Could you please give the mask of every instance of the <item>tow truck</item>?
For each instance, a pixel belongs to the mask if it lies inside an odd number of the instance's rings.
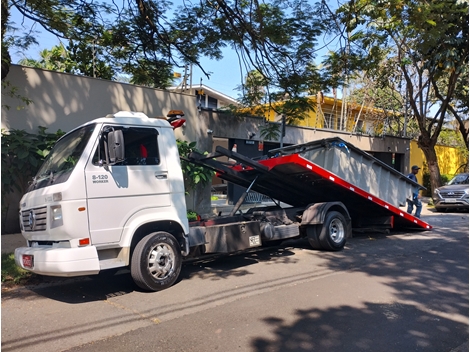
[[[422,187],[369,154],[338,138],[327,139],[273,150],[264,159],[254,160],[220,146],[210,155],[195,153],[181,157],[214,170],[219,178],[247,188],[229,215],[209,217],[192,222],[188,222],[183,174],[173,129],[182,125],[184,113],[172,111],[167,118],[151,118],[140,112],[121,111],[86,123],[74,129],[59,139],[45,160],[20,203],[20,226],[27,246],[15,249],[15,261],[19,266],[36,274],[65,277],[94,275],[106,270],[128,268],[137,286],[146,291],[159,291],[172,286],[179,277],[183,261],[198,256],[235,253],[293,238],[307,238],[313,249],[340,251],[356,229],[375,228],[385,229],[404,228],[429,231],[430,225],[399,208],[413,188]],[[254,207],[244,212],[239,210],[245,196],[251,190],[272,198],[273,203],[262,207]]]

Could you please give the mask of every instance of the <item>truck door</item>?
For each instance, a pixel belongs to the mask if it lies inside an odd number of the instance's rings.
[[[97,141],[93,157],[89,160],[85,172],[88,204],[89,224],[92,244],[99,244],[119,242],[124,227],[128,219],[139,212],[148,211],[156,211],[170,205],[170,188],[164,150],[164,145],[159,145],[159,128],[151,127],[132,127],[104,126],[103,131],[114,129],[122,129],[124,138],[125,150],[125,160],[109,167],[101,166],[105,159],[104,152],[103,140]]]

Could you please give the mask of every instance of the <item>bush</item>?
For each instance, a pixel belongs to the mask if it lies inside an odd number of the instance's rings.
[[[187,214],[188,221],[195,221],[199,220],[199,217],[197,213],[191,210],[189,210],[188,209]]]
[[[196,142],[189,143],[185,141],[177,140],[178,151],[181,158],[181,165],[185,182],[185,187],[186,185],[188,189],[186,191],[193,189],[195,189],[198,184],[204,186],[212,181],[212,177],[215,173],[210,169],[206,167],[192,163],[187,160],[188,155],[192,152],[197,152],[203,154],[207,154],[207,152],[203,153],[199,151],[196,147]]]
[[[422,192],[422,195],[428,197],[432,197],[431,189],[430,174],[426,172],[424,173],[423,174],[423,186],[426,187],[426,190]],[[446,184],[452,177],[453,176],[442,174],[441,177],[441,182],[442,184]]]
[[[14,129],[7,131],[2,129],[1,134],[1,196],[2,200],[1,209],[1,215],[2,223],[5,223],[10,207],[5,201],[7,195],[14,192],[24,194],[30,182],[57,139],[64,135],[64,132],[60,130],[55,133],[46,133],[46,127],[39,127],[39,134],[34,134],[21,130]]]
[[[14,254],[10,253],[2,253],[1,258],[1,279],[2,283],[8,282],[12,282],[17,284],[31,277],[32,273],[23,269],[16,265],[14,258]]]

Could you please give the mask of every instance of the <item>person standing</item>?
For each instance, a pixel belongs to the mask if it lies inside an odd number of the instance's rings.
[[[419,188],[416,188],[413,192],[411,198],[407,199],[408,208],[407,209],[407,213],[411,214],[413,211],[414,206],[416,207],[415,216],[415,217],[420,218],[420,216],[422,208],[422,203],[420,199],[419,190]],[[417,177],[416,176],[421,168],[416,165],[413,165],[411,169],[411,173],[407,176],[409,178],[415,182],[418,183]]]

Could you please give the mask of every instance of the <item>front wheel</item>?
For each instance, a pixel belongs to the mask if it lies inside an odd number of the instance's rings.
[[[165,289],[173,285],[178,278],[181,270],[182,262],[182,258],[178,243],[174,236],[166,232],[156,232],[148,235],[138,242],[133,253],[131,263],[131,275],[134,281],[140,288],[150,291],[157,291]]]
[[[327,250],[337,251],[342,250],[346,242],[347,233],[348,225],[346,220],[344,216],[340,213],[336,211],[332,211],[327,214],[320,233],[319,237],[319,241],[322,247]]]
[[[308,241],[312,249],[320,250],[324,249],[320,242],[319,238],[321,231],[322,225],[309,225],[306,229]]]

